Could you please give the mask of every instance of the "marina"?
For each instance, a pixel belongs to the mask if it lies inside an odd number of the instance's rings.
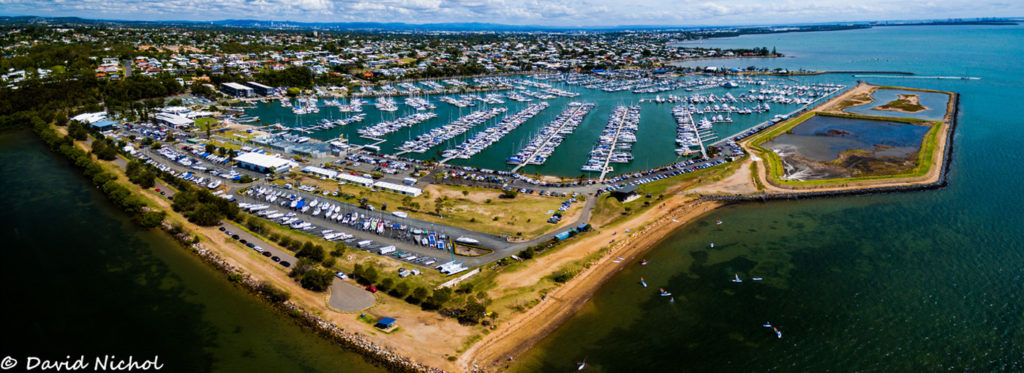
[[[518,165],[512,170],[513,174],[523,166],[528,164],[537,165],[542,165],[567,136],[573,133],[585,117],[595,105],[591,103],[570,102],[566,108],[557,118],[544,128],[525,146],[514,156],[508,159],[508,163]]]
[[[617,106],[611,116],[606,126],[594,147],[589,154],[590,159],[581,167],[581,171],[596,172],[600,173],[599,180],[603,180],[608,172],[612,171],[610,163],[630,163],[633,159],[631,152],[632,146],[636,141],[636,133],[639,127],[640,117],[640,106]]]
[[[547,102],[529,104],[526,108],[512,115],[507,115],[497,124],[481,132],[476,133],[474,136],[452,149],[444,151],[441,156],[445,158],[442,163],[454,158],[468,159],[496,142],[513,130],[517,128],[526,121],[533,117],[549,106]]]
[[[402,151],[398,154],[403,154],[408,152],[423,153],[429,150],[429,149],[468,131],[475,126],[491,119],[508,110],[503,107],[496,107],[498,108],[483,109],[464,116],[442,127],[436,128],[425,134],[417,136],[415,139],[407,141],[398,148]]]

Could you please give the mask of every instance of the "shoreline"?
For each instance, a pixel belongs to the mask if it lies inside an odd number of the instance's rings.
[[[671,232],[692,222],[715,210],[729,204],[722,201],[710,201],[677,194],[671,197],[676,201],[669,200],[664,203],[674,203],[669,212],[652,221],[636,222],[629,220],[614,225],[618,226],[637,222],[642,228],[633,232],[624,240],[618,241],[597,260],[568,282],[552,290],[542,302],[510,319],[465,351],[457,361],[460,369],[469,372],[481,372],[504,369],[502,364],[526,352],[553,332],[585,305],[604,284],[628,265],[634,265],[634,259],[652,249],[667,238]],[[575,244],[582,245],[595,241],[594,245],[602,245],[604,236],[596,235]],[[617,256],[626,259],[618,263],[613,263]]]

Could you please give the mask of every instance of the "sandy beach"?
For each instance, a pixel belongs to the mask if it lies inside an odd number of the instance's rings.
[[[627,266],[634,265],[634,259],[660,242],[672,231],[723,205],[720,201],[700,201],[690,196],[674,195],[663,203],[609,229],[604,229],[543,258],[546,262],[533,264],[543,268],[531,267],[531,271],[521,271],[504,283],[509,286],[528,284],[566,262],[583,257],[607,245],[610,240],[617,238],[610,251],[571,280],[550,292],[545,299],[535,306],[505,322],[461,355],[457,362],[462,371],[487,370],[501,370],[509,359],[520,355],[546,336],[570,317],[591,298],[594,293],[612,276]],[[616,257],[621,257],[626,260],[616,263]],[[631,229],[631,233],[624,233],[624,229]]]

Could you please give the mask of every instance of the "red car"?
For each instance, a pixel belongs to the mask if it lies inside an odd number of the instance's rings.
[[[364,289],[372,293],[376,293],[378,290],[373,286],[368,286]]]

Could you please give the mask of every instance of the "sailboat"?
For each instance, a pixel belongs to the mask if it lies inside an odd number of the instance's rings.
[[[782,338],[782,334],[781,331],[778,330],[777,327],[772,327],[772,328],[776,334],[778,339],[780,339]]]
[[[735,274],[735,276],[733,280],[730,280],[735,283],[739,283],[743,281],[738,277],[738,274]]]
[[[643,277],[641,277],[640,280],[641,285],[646,288],[647,286],[647,285]]]
[[[671,293],[667,292],[662,288],[659,288],[660,294],[660,295],[664,297],[667,296],[671,296]]]
[[[721,225],[722,223],[723,222],[719,219],[716,219],[716,225]]]
[[[578,362],[578,369],[576,370],[580,371],[583,370],[586,366],[587,365],[586,361],[586,357],[582,362]]]

